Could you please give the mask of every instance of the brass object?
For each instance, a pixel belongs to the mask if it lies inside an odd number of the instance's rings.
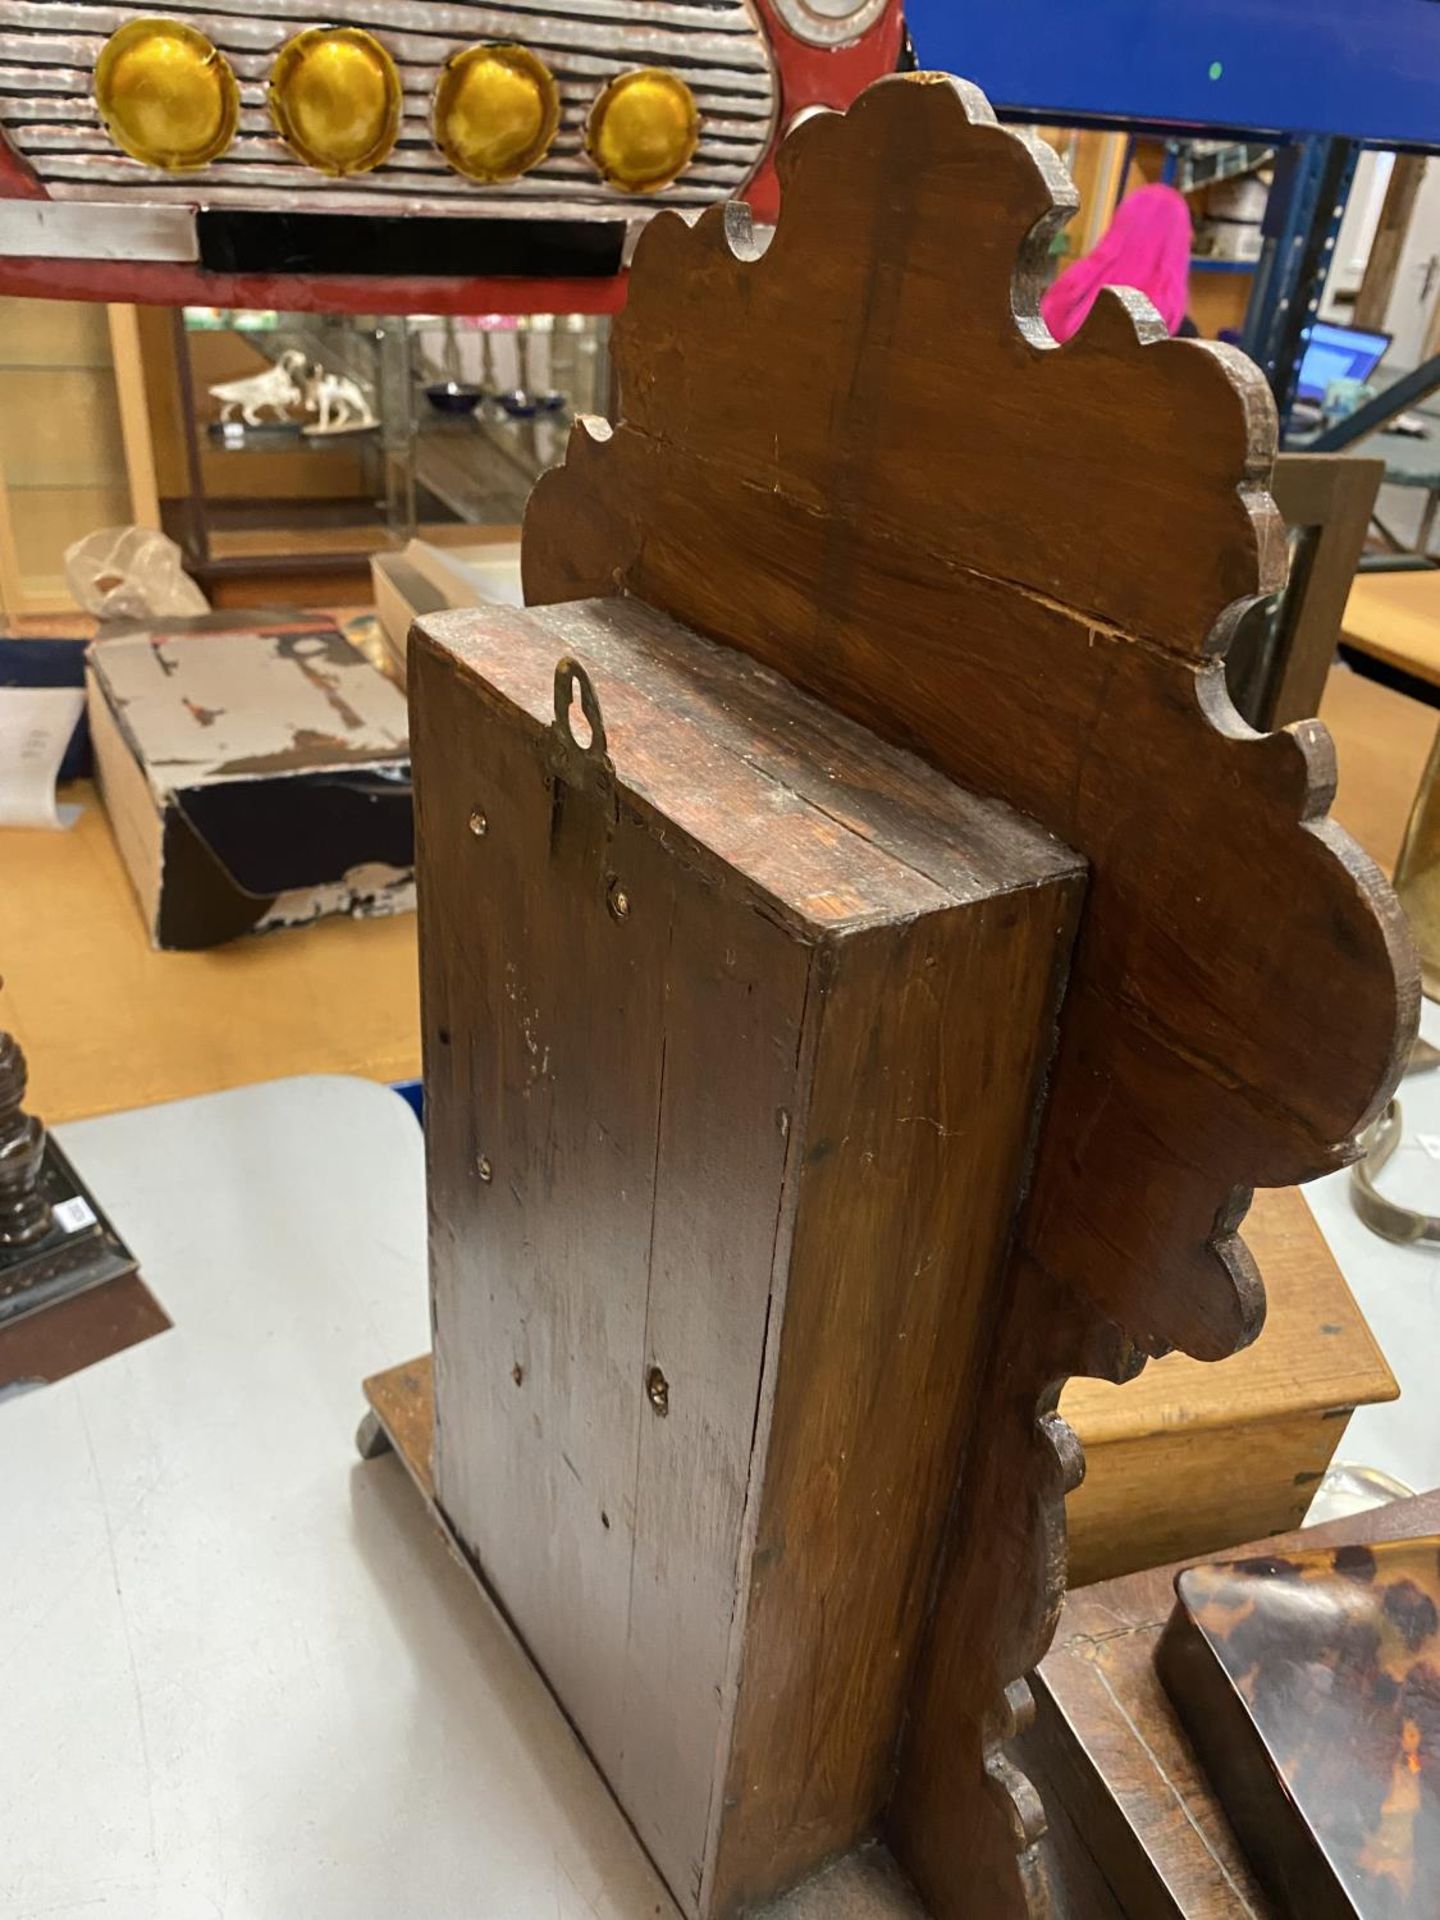
[[[231,144],[238,123],[239,89],[230,64],[203,33],[182,22],[157,17],[130,20],[108,38],[96,62],[94,84],[95,101],[108,134],[125,153],[144,164],[171,172],[205,168]]]
[[[343,181],[346,216],[362,211],[382,179],[413,159],[419,167],[404,193],[404,210],[415,216],[455,216],[457,175],[443,163],[430,135],[434,86],[447,57],[481,40],[524,42],[552,67],[569,108],[542,167],[548,191],[536,193],[533,173],[492,185],[474,182],[476,194],[525,228],[555,219],[594,220],[596,175],[590,165],[555,165],[579,152],[586,112],[607,78],[649,60],[671,64],[699,91],[702,84],[736,100],[738,118],[706,112],[695,160],[676,189],[632,203],[639,218],[683,193],[688,213],[728,199],[753,178],[785,117],[775,53],[754,0],[717,0],[660,6],[664,28],[654,26],[655,9],[603,0],[557,7],[437,5],[435,0],[386,0],[368,5],[201,7],[193,0],[149,0],[79,7],[54,0],[3,6],[7,86],[0,94],[0,140],[13,147],[43,189],[63,196],[75,186],[77,147],[56,134],[57,126],[100,127],[94,104],[95,59],[111,30],[135,16],[171,14],[204,30],[233,63],[247,107],[224,161],[227,212],[302,213],[316,202],[304,165],[289,148],[269,146],[272,165],[228,165],[276,139],[264,97],[273,61],[287,39],[308,27],[355,22],[384,42],[400,69],[405,94],[400,134],[387,167]],[[116,199],[69,202],[64,218],[74,244],[108,258],[135,248],[163,248],[156,258],[180,260],[193,256],[195,209],[146,197],[139,175]],[[44,201],[0,201],[0,257],[53,255],[53,235],[42,234]],[[889,65],[889,40],[879,35],[873,48],[855,54],[854,82]],[[153,181],[192,177],[155,172]],[[663,37],[664,54],[649,43]]]
[[[1363,1136],[1364,1157],[1351,1168],[1351,1198],[1357,1214],[1373,1232],[1391,1242],[1402,1245],[1440,1241],[1440,1220],[1391,1200],[1375,1187],[1375,1179],[1388,1163],[1403,1137],[1402,1112],[1398,1101],[1390,1101],[1380,1119]]]
[[[690,163],[700,140],[700,114],[690,87],[676,74],[660,68],[638,68],[615,77],[598,96],[587,119],[585,150],[607,183],[625,192],[656,193],[671,184]]]
[[[1381,1116],[1360,1136],[1361,1157],[1351,1166],[1350,1185],[1352,1203],[1358,1216],[1373,1232],[1397,1245],[1440,1242],[1440,1218],[1410,1208],[1380,1192],[1375,1183],[1403,1139],[1403,1112],[1398,1097],[1390,1100]],[[1440,1051],[1417,1036],[1404,1074],[1408,1078],[1440,1067]]]
[[[1429,997],[1440,997],[1440,731],[1437,731],[1414,801],[1394,875],[1395,892],[1408,918],[1421,959],[1423,987]]]
[[[276,56],[267,93],[271,116],[281,138],[305,164],[325,174],[344,176],[370,171],[387,159],[398,137],[402,105],[401,81],[392,57],[374,36],[357,27],[316,28],[305,30],[291,38]]]
[[[454,171],[487,185],[513,181],[543,161],[558,128],[560,108],[557,84],[548,66],[528,48],[514,44],[476,44],[449,57],[435,87],[432,109],[432,131],[436,144]]]

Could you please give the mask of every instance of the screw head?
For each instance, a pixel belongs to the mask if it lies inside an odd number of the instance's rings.
[[[488,1156],[482,1154],[477,1157],[477,1171],[482,1182],[489,1184],[493,1179],[493,1168],[492,1163]]]
[[[617,880],[612,880],[608,889],[607,904],[612,917],[618,921],[624,921],[628,916],[631,909],[630,896]]]
[[[488,832],[488,818],[480,808],[476,807],[470,813],[468,819],[469,830],[477,837],[482,837]]]
[[[662,1417],[668,1415],[669,1407],[668,1399],[669,1391],[667,1379],[658,1366],[651,1366],[646,1377],[646,1389],[649,1400],[656,1413]]]

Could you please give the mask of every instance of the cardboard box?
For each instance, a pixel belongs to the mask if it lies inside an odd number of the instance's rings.
[[[413,841],[406,705],[402,694],[328,626],[293,623],[238,631],[137,635],[96,643],[87,655],[87,705],[99,787],[153,943],[162,949],[208,948],[245,932],[297,925],[326,914],[378,915],[410,910],[414,906]]]
[[[490,604],[522,607],[519,528],[465,528],[466,540],[443,544],[427,539],[412,539],[400,553],[377,553],[370,558],[376,614],[403,680],[409,629],[414,620],[431,613]]]
[[[370,562],[375,610],[389,657],[403,684],[409,631],[413,621],[424,615],[447,610],[452,604],[445,591],[433,584],[415,564],[408,548],[401,552],[372,554]],[[410,549],[419,543],[411,542]]]
[[[1205,256],[1213,259],[1247,263],[1258,261],[1263,249],[1263,234],[1260,224],[1212,216],[1206,219],[1197,233],[1197,248],[1203,247]]]
[[[1205,211],[1210,216],[1259,226],[1265,217],[1270,189],[1270,178],[1252,173],[1216,182],[1208,187],[1205,197]]]

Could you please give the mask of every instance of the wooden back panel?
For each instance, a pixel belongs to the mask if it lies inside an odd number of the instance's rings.
[[[1008,1299],[979,1409],[891,1820],[897,1843],[939,1914],[995,1913],[1043,1901],[1034,1854],[1040,1810],[1001,1748],[1026,1699],[1013,1683],[1044,1649],[1063,1582],[1062,1487],[1080,1468],[1052,1405],[1067,1372],[1125,1373],[1171,1344],[1216,1359],[1253,1339],[1264,1313],[1260,1284],[1236,1231],[1253,1185],[1288,1185],[1334,1168],[1392,1086],[1417,1016],[1415,963],[1396,907],[1376,869],[1325,817],[1334,784],[1329,742],[1318,722],[1259,737],[1241,723],[1223,689],[1223,647],[1241,610],[1283,578],[1284,532],[1265,488],[1276,444],[1273,404],[1259,371],[1229,348],[1171,340],[1140,296],[1105,292],[1076,339],[1056,349],[1037,315],[1048,242],[1075,202],[1054,154],[996,122],[976,90],[940,74],[883,80],[846,114],[809,121],[783,149],[784,215],[768,250],[756,245],[744,207],[713,209],[692,229],[662,217],[644,236],[615,345],[621,418],[577,425],[564,466],[541,479],[527,511],[523,573],[531,602],[630,593],[755,656],[976,791],[1008,800],[1088,858],[1092,876]]]
[[[1262,731],[1317,715],[1336,652],[1347,600],[1365,544],[1384,467],[1383,461],[1346,454],[1288,453],[1276,459],[1273,495],[1294,541],[1289,585],[1274,601],[1259,604],[1243,619],[1225,662],[1230,693],[1241,714]]]
[[[628,591],[755,655],[976,789],[1007,799],[1092,859],[1093,885],[1033,1217],[1036,1256],[1145,1340],[1216,1358],[1255,1334],[1261,1309],[1252,1269],[1216,1221],[1235,1224],[1248,1186],[1290,1184],[1338,1164],[1338,1149],[1375,1110],[1396,1066],[1395,982],[1409,964],[1393,911],[1377,915],[1375,870],[1322,819],[1334,783],[1327,740],[1317,726],[1255,739],[1228,708],[1219,656],[1236,605],[1281,583],[1284,529],[1264,487],[1276,442],[1273,403],[1258,369],[1229,348],[1168,339],[1139,296],[1104,295],[1079,337],[1057,351],[1035,315],[1035,281],[1054,225],[1074,204],[1053,153],[995,124],[980,95],[941,75],[882,81],[847,114],[811,121],[784,147],[785,215],[767,252],[755,257],[743,208],[715,209],[694,228],[659,219],[643,240],[614,350],[623,414],[614,430],[578,425],[565,466],[541,479],[527,511],[523,570],[531,602]],[[1288,872],[1285,927],[1273,915],[1276,872]]]

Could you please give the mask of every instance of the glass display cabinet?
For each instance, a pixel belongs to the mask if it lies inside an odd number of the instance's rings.
[[[535,477],[560,457],[575,413],[605,408],[607,373],[605,316],[340,316],[193,308],[153,317],[145,368],[162,521],[185,552],[187,568],[209,593],[234,575],[341,575],[432,526],[517,524]]]

